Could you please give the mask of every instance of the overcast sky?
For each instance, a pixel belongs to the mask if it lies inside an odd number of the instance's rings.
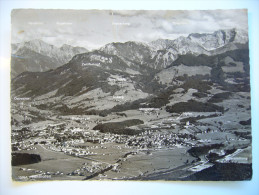
[[[111,42],[121,42],[132,41],[149,42],[160,38],[167,39],[174,39],[180,36],[186,36],[191,33],[209,33],[221,29],[239,28],[247,30],[248,20],[246,10],[219,10],[197,11],[129,11],[93,10],[89,11],[83,10],[46,10],[24,9],[13,10],[12,15],[12,43],[16,43],[36,39],[40,39],[46,42],[59,47],[66,43],[75,46],[81,46],[90,49],[95,49]]]

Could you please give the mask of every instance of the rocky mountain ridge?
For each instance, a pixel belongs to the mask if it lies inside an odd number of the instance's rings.
[[[12,67],[11,76],[14,77],[21,73],[25,71],[40,72],[46,71],[50,69],[54,69],[68,62],[71,58],[77,54],[84,53],[88,51],[87,49],[80,47],[73,47],[69,45],[65,44],[59,48],[53,45],[48,44],[41,40],[36,39],[31,41],[14,44],[12,44],[12,62],[11,60]]]
[[[239,49],[243,45],[248,43],[248,36],[246,31],[233,28],[235,29],[219,30],[212,33],[203,33],[205,34],[193,33],[186,37],[182,36],[174,40],[164,39],[160,39],[151,42],[147,44],[146,43],[136,42],[129,41],[124,43],[110,43],[98,49],[108,54],[117,55],[122,59],[130,66],[138,64],[147,66],[156,69],[162,69],[168,67],[171,63],[177,59],[179,55],[192,54],[197,56],[201,54],[211,55],[215,55],[223,53],[227,51],[232,50]]]

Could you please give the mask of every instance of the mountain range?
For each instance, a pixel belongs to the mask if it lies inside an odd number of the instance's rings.
[[[230,29],[226,30],[219,30],[210,34],[206,33],[202,34],[194,33],[186,37],[180,37],[174,40],[160,39],[148,43],[144,43],[131,41],[123,43],[109,43],[97,50],[109,55],[116,55],[127,64],[127,66],[131,69],[139,71],[146,71],[146,69],[162,69],[171,65],[171,63],[177,59],[179,55],[192,54],[197,56],[201,54],[212,55],[216,55],[231,50],[239,49],[244,47],[244,45],[248,43],[248,36],[246,31],[238,29]],[[76,55],[82,53],[88,53],[87,49],[80,47],[75,47],[65,44],[62,47],[58,48],[56,46],[50,45],[40,40],[34,40],[16,44],[12,44],[12,70],[11,74],[13,78],[24,71],[39,72],[43,72],[52,69],[54,69],[68,62]]]
[[[152,68],[158,69],[162,69],[168,67],[173,61],[177,59],[179,55],[189,54],[200,55],[200,54],[213,55],[223,53],[226,51],[238,49],[248,42],[248,36],[246,31],[238,29],[230,29],[226,30],[220,30],[210,34],[207,33],[203,34],[194,33],[186,37],[182,36],[174,40],[163,39],[159,39],[151,42],[147,44],[139,42],[113,43],[108,44],[99,49],[105,53],[119,56],[122,59],[130,66],[143,65],[148,66]]]
[[[84,48],[80,47],[73,47],[69,45],[65,44],[59,48],[44,42],[44,41],[36,39],[31,41],[14,44],[12,44],[11,72],[11,76],[14,77],[21,73],[26,71],[37,72],[39,71],[42,72],[52,69],[54,69],[68,62],[74,55],[87,52],[88,50]]]
[[[175,99],[174,94],[179,90],[188,95],[188,99],[202,96],[209,97],[210,93],[208,90],[216,87],[222,91],[249,91],[249,57],[247,32],[235,29],[217,31],[211,34],[191,34],[187,37],[180,37],[174,40],[161,39],[148,44],[130,41],[123,43],[110,43],[96,50],[84,52],[83,48],[75,48],[66,45],[60,48],[56,48],[38,40],[33,44],[29,42],[13,47],[16,55],[24,58],[15,57],[13,62],[21,63],[30,62],[23,71],[13,64],[12,71],[22,73],[12,79],[12,96],[25,97],[30,97],[36,100],[44,100],[44,107],[64,114],[79,114],[84,113],[93,114],[115,112],[142,107],[160,107],[171,104]],[[196,90],[196,96],[191,95],[189,90]],[[66,61],[71,57],[73,58],[60,67],[60,63]],[[35,60],[39,61],[40,66],[35,66]],[[81,53],[72,56],[76,52]]]

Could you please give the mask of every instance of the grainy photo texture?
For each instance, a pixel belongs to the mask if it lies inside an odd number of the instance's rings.
[[[179,180],[183,181],[196,180],[214,181],[223,180],[250,180],[252,176],[250,81],[247,10],[178,11],[174,10],[57,10],[17,9],[12,11],[11,88],[11,119],[12,177],[14,181],[51,180]]]

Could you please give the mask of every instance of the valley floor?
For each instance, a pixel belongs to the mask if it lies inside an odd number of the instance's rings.
[[[224,114],[216,113],[198,113],[192,112],[172,115],[161,108],[158,114],[151,111],[143,112],[143,110],[129,110],[124,112],[125,116],[115,114],[111,114],[106,117],[102,117],[95,115],[76,115],[58,116],[54,114],[49,116],[45,115],[48,120],[31,123],[22,127],[12,126],[12,144],[13,156],[18,153],[36,154],[40,155],[41,159],[38,163],[28,163],[24,164],[18,161],[13,168],[13,179],[17,181],[40,180],[149,180],[193,180],[192,176],[204,170],[209,170],[217,164],[227,164],[231,163],[250,166],[251,162],[251,149],[250,126],[243,126],[233,122],[245,113],[239,112],[234,112],[230,110]],[[100,123],[111,122],[121,122],[133,119],[141,119],[145,124],[139,125],[134,129],[140,133],[132,135],[105,133],[96,130],[92,130],[94,126]],[[187,120],[191,118],[200,117],[198,121],[192,123]],[[224,104],[228,103],[230,107],[233,101],[227,102],[225,100]],[[206,180],[206,177],[196,178],[196,179]],[[250,179],[245,177],[240,179]],[[227,178],[222,177],[223,180]]]
[[[210,174],[206,179],[205,169],[212,174],[215,170],[226,169],[223,165],[235,167],[239,170],[247,170],[243,176],[232,178],[238,180],[251,179],[252,172],[250,168],[252,163],[250,99],[249,92],[239,92],[228,94],[212,86],[210,97],[198,98],[192,95],[198,90],[191,89],[184,91],[179,89],[172,95],[170,105],[172,109],[181,109],[181,106],[172,107],[179,103],[183,106],[188,105],[194,105],[189,110],[196,109],[198,104],[204,107],[207,112],[202,112],[198,106],[198,111],[180,112],[173,112],[165,106],[158,108],[150,108],[128,109],[123,112],[111,112],[104,116],[100,115],[75,115],[63,114],[43,106],[52,101],[49,97],[33,101],[33,104],[28,101],[12,101],[12,169],[13,179],[17,181],[44,180],[215,180]],[[216,180],[231,180],[231,174],[237,170],[233,170],[224,175],[217,174]],[[205,104],[212,100],[215,95],[221,97],[213,104]],[[212,106],[213,110],[208,110],[206,106]],[[98,100],[94,100],[93,104],[98,105]],[[220,111],[213,108],[225,108]]]

